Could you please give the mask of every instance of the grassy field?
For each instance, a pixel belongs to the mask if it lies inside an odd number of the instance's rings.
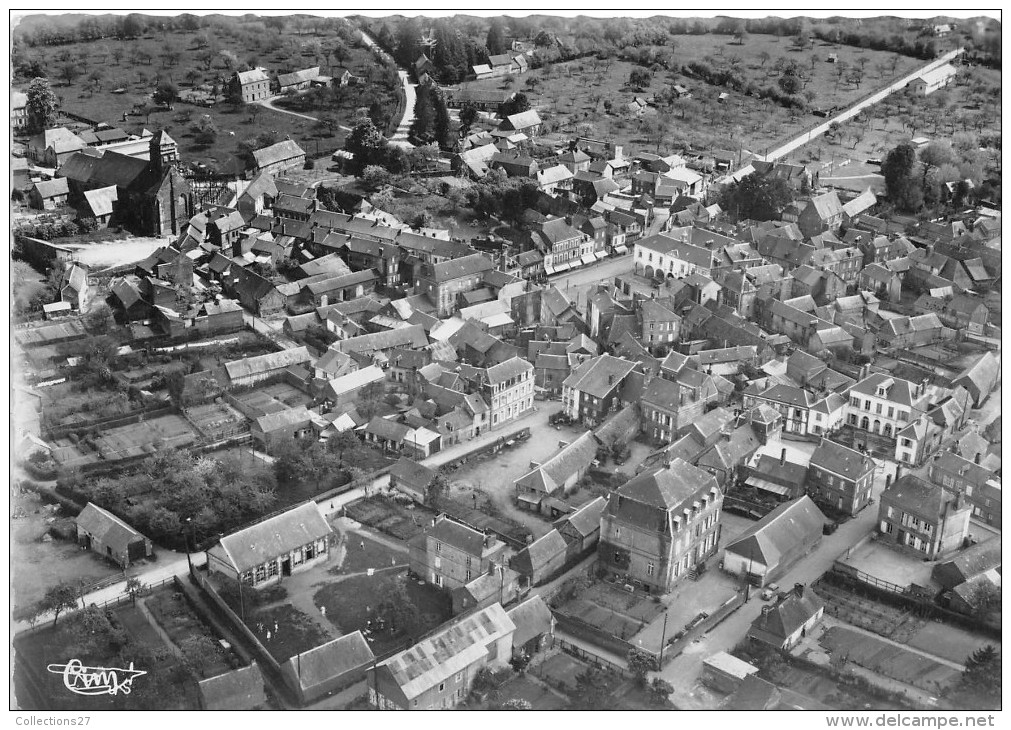
[[[37,49],[63,110],[138,133],[142,128],[164,128],[179,144],[183,163],[201,162],[220,172],[240,171],[244,165],[239,156],[239,143],[266,133],[295,140],[310,154],[324,154],[342,146],[345,132],[320,129],[314,121],[256,106],[236,108],[226,102],[209,109],[178,101],[173,110],[161,109],[146,113],[152,106],[151,94],[159,80],[172,80],[182,93],[199,86],[222,87],[231,74],[230,62],[223,53],[232,53],[239,63],[262,66],[273,72],[285,72],[318,65],[324,75],[338,64],[338,59],[315,52],[315,42],[326,44],[333,39],[326,35],[302,34],[290,30],[254,32],[239,23],[233,32],[193,31],[167,31],[130,40],[105,39]],[[198,145],[191,126],[202,118],[210,119],[220,132],[213,145]],[[354,48],[342,64],[358,75],[374,64],[370,51]],[[335,114],[341,121],[354,110],[342,108]],[[14,78],[14,85],[22,89],[30,79]],[[63,70],[67,64],[77,69],[66,74]],[[202,45],[210,35],[211,46]]]
[[[396,551],[379,542],[361,534],[352,532],[348,534],[345,557],[340,566],[332,568],[327,572],[333,575],[347,575],[366,571],[370,569],[388,568],[397,565],[405,565],[408,561],[407,553],[402,551]]]
[[[660,115],[669,119],[669,128],[660,140],[660,151],[675,150],[686,146],[737,149],[739,143],[747,150],[762,153],[766,148],[799,132],[817,120],[810,112],[792,113],[771,100],[761,100],[678,73],[658,70],[648,87],[639,90],[628,85],[629,77],[636,64],[624,61],[600,61],[588,58],[548,66],[511,79],[489,79],[466,84],[469,88],[508,88],[525,92],[555,130],[568,134],[582,133],[595,138],[612,139],[632,150],[655,151],[658,143],[652,131],[654,112],[632,119],[621,111],[636,95],[650,100],[654,94],[675,83],[689,88],[693,97],[677,101],[672,114]],[[924,63],[908,56],[818,42],[802,52],[795,49],[788,38],[769,35],[748,35],[741,46],[730,36],[676,36],[672,60],[678,67],[703,59],[717,71],[736,67],[742,78],[761,87],[778,84],[777,59],[784,58],[796,62],[806,89],[815,94],[809,108],[845,106]],[[838,81],[839,68],[864,68],[860,85]],[[723,90],[732,94],[726,102],[717,105],[716,99]],[[837,54],[839,63],[827,62],[829,53]],[[605,110],[605,101],[610,103],[611,113]]]

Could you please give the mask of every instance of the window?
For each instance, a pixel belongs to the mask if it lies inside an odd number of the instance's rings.
[[[877,403],[876,406],[875,413],[877,414],[881,414],[883,409],[883,407],[881,403]]]
[[[467,569],[465,575],[465,581],[470,582],[472,578],[472,571],[469,569]]]
[[[851,406],[858,408],[860,407],[860,402],[859,398],[855,397],[852,397],[850,403]]]
[[[620,537],[621,533],[620,529],[621,528],[616,526],[614,529],[614,536],[616,537]]]
[[[887,415],[890,419],[894,417],[894,409],[893,405],[888,407]]]
[[[440,692],[444,691],[445,687],[445,683],[444,682],[439,684],[439,690]]]
[[[413,702],[413,705],[414,707],[418,707],[419,702],[418,701],[416,698]]]
[[[464,672],[462,670],[455,675],[455,681],[458,683],[462,681]]]
[[[435,549],[437,553],[441,553],[441,542],[437,541],[435,545]]]
[[[865,400],[864,409],[865,410],[870,411],[871,409],[871,403],[869,400]]]
[[[441,557],[436,556],[434,560],[434,567],[437,568],[441,568]]]
[[[647,563],[647,575],[649,576],[653,576],[655,568],[655,564],[651,561]]]

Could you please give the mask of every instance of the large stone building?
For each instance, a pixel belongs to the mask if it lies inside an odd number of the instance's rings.
[[[441,514],[430,528],[409,541],[411,572],[427,582],[447,591],[464,586],[482,574],[490,571],[494,566],[503,567],[506,561],[505,553],[507,545],[494,537],[483,533]]]
[[[723,495],[714,476],[678,458],[669,467],[640,474],[612,493],[601,517],[600,540],[598,544],[598,567],[602,575],[651,593],[666,594],[716,551],[719,540]]]

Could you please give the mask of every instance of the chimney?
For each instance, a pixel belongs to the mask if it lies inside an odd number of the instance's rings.
[[[608,382],[609,386],[614,384],[614,375],[609,373],[608,378]]]
[[[898,481],[902,474],[902,466],[900,465],[896,465],[895,476],[895,481]]]
[[[762,608],[762,615],[763,617],[768,616],[772,609],[772,606],[768,605],[764,605]]]
[[[793,591],[798,598],[802,598],[804,594],[804,585],[800,583],[796,583],[794,587]]]
[[[784,466],[786,462],[786,457],[787,451],[784,447],[781,451],[780,464],[780,466]]]
[[[981,462],[981,453],[977,452],[974,457],[974,463],[978,466]]]

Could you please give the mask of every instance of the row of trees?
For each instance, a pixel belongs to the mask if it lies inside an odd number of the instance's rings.
[[[424,144],[433,142],[446,149],[453,147],[453,127],[443,94],[439,88],[429,84],[417,86],[416,102],[414,109],[414,119],[410,132],[414,138]]]
[[[965,158],[971,151],[967,150],[957,153],[949,142],[935,140],[919,151],[910,143],[902,143],[889,152],[881,166],[889,201],[903,212],[917,212],[924,208],[932,210],[946,201],[961,207],[974,187],[979,184],[983,174],[982,168],[977,161]],[[949,201],[947,183],[953,183],[954,191]]]

